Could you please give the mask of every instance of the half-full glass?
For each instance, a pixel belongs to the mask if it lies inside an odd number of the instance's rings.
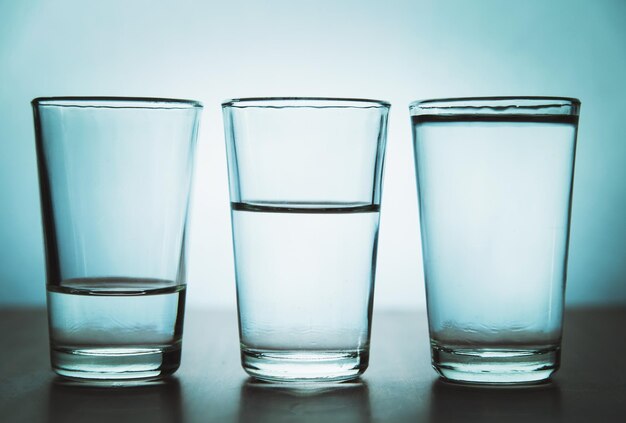
[[[185,237],[195,144],[201,106],[199,102],[182,100],[131,98],[64,98],[40,98],[33,100],[47,271],[47,298],[52,367],[59,374],[70,378],[108,380],[149,379],[173,373],[180,364],[186,281],[185,270]]]
[[[242,364],[247,373],[260,379],[279,381],[345,380],[358,377],[368,366],[370,333],[387,120],[389,103],[367,100],[312,98],[251,98],[223,102],[229,176]]]
[[[428,313],[433,367],[448,380],[482,383],[510,383],[539,381],[548,378],[559,366],[574,160],[580,101],[568,98],[479,98],[417,101],[409,106],[412,117]]]

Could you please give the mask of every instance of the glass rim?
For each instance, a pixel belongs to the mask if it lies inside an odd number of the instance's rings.
[[[135,97],[113,96],[53,96],[51,97],[38,97],[32,100],[31,104],[36,107],[99,108],[114,109],[203,109],[202,103],[195,100],[152,97]]]
[[[535,112],[545,114],[561,114],[578,115],[581,103],[579,99],[571,97],[543,96],[488,96],[484,97],[466,97],[416,100],[409,104],[409,109],[412,114],[425,114],[432,112],[439,114],[484,114],[486,109],[489,114],[527,114]],[[569,109],[568,113],[555,113],[556,110]],[[552,111],[545,110],[550,108]]]
[[[221,104],[223,108],[270,108],[274,109],[291,108],[355,108],[359,109],[370,108],[390,108],[391,104],[386,101],[373,99],[359,98],[319,97],[246,97],[225,100]]]

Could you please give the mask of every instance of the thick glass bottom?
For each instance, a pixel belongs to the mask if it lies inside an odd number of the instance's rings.
[[[432,364],[435,370],[446,380],[453,382],[481,384],[520,384],[539,383],[546,380],[560,367],[560,347],[554,347],[543,349],[506,349],[484,348],[449,348],[438,345],[432,345]]]
[[[64,377],[76,380],[98,382],[105,382],[145,381],[162,378],[175,372],[180,365],[181,353],[181,344],[165,347],[109,348],[83,348],[51,347],[51,362],[53,370],[58,374]]]
[[[369,354],[368,350],[346,351],[279,351],[242,348],[241,352],[242,366],[247,373],[260,380],[272,382],[294,382],[298,383],[319,382],[337,382],[355,379],[366,370],[369,360]]]

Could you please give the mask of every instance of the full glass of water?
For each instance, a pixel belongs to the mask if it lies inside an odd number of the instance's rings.
[[[412,119],[430,336],[433,366],[443,378],[454,381],[481,383],[507,383],[536,382],[549,378],[559,367],[575,147],[580,101],[568,98],[479,98],[418,101],[409,105]]]
[[[185,270],[185,236],[193,161],[201,104],[196,101],[134,98],[76,98],[61,97],[33,99],[47,274],[47,298],[52,367],[60,375],[71,378],[109,381],[157,378],[173,373],[180,364],[186,281]]]
[[[372,100],[310,98],[250,98],[228,101],[223,104],[228,161],[242,365],[249,374],[263,380],[282,381],[335,381],[355,378],[367,369],[368,363],[384,154],[389,103]]]

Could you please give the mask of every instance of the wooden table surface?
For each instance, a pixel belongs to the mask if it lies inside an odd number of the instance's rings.
[[[91,422],[324,422],[418,422],[422,421],[497,422],[626,422],[626,308],[594,309],[572,309],[566,311],[562,366],[551,383],[533,387],[511,388],[468,387],[440,382],[431,367],[425,313],[375,312],[370,367],[359,381],[326,386],[313,390],[294,389],[288,386],[260,383],[246,376],[239,363],[236,313],[188,310],[183,345],[183,363],[175,376],[161,383],[125,388],[103,388],[70,384],[55,376],[49,367],[46,315],[43,309],[0,310],[0,422]]]

